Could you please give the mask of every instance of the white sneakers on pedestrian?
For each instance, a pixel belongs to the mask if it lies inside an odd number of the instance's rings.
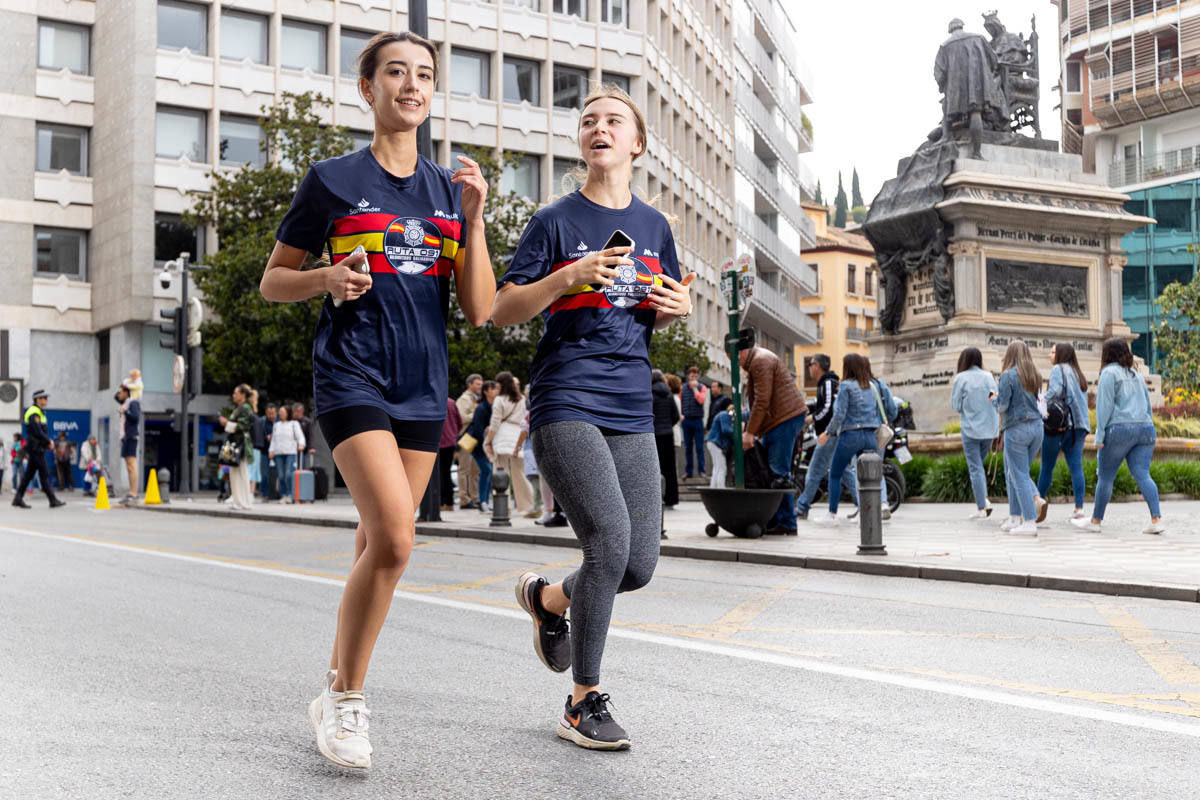
[[[993,510],[992,505],[989,500],[984,508],[978,508],[967,518],[970,520],[977,520],[989,518]]]
[[[1068,521],[1072,519],[1086,519],[1090,517],[1084,510],[1078,509],[1073,511],[1070,517],[1068,517]]]
[[[309,704],[309,718],[316,734],[318,747],[323,756],[337,765],[350,768],[366,769],[371,766],[372,749],[368,736],[369,711],[366,707],[363,694],[359,691],[333,692],[332,686],[336,677],[336,671],[331,670],[326,673],[325,686],[320,695]]]
[[[1145,534],[1150,534],[1157,535],[1165,532],[1165,526],[1161,518],[1157,522],[1152,520],[1150,524],[1142,531]]]
[[[1022,520],[1016,525],[1010,528],[1007,532],[1011,535],[1037,536],[1037,523],[1033,520]]]
[[[1004,532],[1008,532],[1021,523],[1020,517],[1015,516],[1011,516],[1000,524],[999,529]]]
[[[826,513],[814,516],[810,516],[809,519],[813,524],[824,527],[837,527],[839,524],[839,520],[836,514]]]
[[[1086,515],[1082,517],[1074,517],[1069,520],[1070,524],[1079,529],[1091,532],[1101,532],[1101,525],[1096,523],[1092,522],[1091,518]]]

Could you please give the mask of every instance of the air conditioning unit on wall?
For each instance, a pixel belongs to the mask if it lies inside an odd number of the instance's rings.
[[[0,379],[0,422],[21,422],[21,406],[23,391],[23,380],[16,378]]]

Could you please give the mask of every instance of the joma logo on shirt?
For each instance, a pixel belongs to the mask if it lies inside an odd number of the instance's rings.
[[[659,257],[659,253],[648,249],[644,249],[643,256],[647,256],[657,258]]]
[[[448,213],[444,212],[439,209],[434,209],[433,216],[449,220],[457,220],[460,216],[456,213]]]

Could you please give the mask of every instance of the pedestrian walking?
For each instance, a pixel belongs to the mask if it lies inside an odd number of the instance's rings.
[[[608,694],[600,691],[600,665],[616,593],[640,588],[650,581],[659,553],[661,498],[653,476],[658,472],[648,350],[651,333],[692,312],[688,287],[695,274],[680,280],[676,247],[667,218],[632,194],[630,184],[633,161],[645,151],[647,136],[643,115],[626,93],[613,86],[601,85],[584,98],[578,131],[581,156],[588,170],[583,187],[538,210],[526,227],[501,284],[492,318],[497,325],[516,324],[543,313],[546,326],[531,369],[531,434],[537,461],[582,545],[583,565],[564,580],[552,583],[530,571],[517,580],[517,599],[534,621],[536,653],[552,671],[572,669],[574,685],[556,728],[558,735],[582,747],[611,750],[628,748],[630,739],[611,714]],[[636,242],[637,256],[629,246],[602,248],[618,230],[625,241]],[[564,619],[569,607],[572,626]]]
[[[1021,340],[1013,340],[1006,350],[994,405],[1003,417],[1003,437],[1005,472],[1009,505],[1009,518],[1000,525],[1001,530],[1017,535],[1037,536],[1037,523],[1045,519],[1048,504],[1041,496],[1032,480],[1030,470],[1033,458],[1037,455],[1042,439],[1042,416],[1038,407],[1037,396],[1042,384],[1042,379],[1034,364],[1028,344]]]
[[[479,478],[479,470],[473,453],[460,447],[457,452],[459,509],[478,509],[480,498],[478,494]],[[461,429],[466,432],[471,426],[474,412],[481,398],[483,381],[482,377],[476,373],[467,377],[465,389],[457,399],[456,404],[462,420]],[[481,447],[481,442],[477,441],[475,447]]]
[[[21,508],[31,508],[24,500],[25,492],[35,475],[40,479],[41,487],[46,494],[51,508],[62,506],[66,503],[57,498],[49,481],[46,457],[52,446],[45,413],[49,397],[45,390],[36,390],[32,396],[33,402],[26,410],[23,419],[25,431],[23,455],[27,462],[15,494],[12,505]]]
[[[811,409],[814,433],[819,437],[826,432],[833,415],[840,379],[837,372],[833,370],[830,358],[827,354],[816,354],[811,359],[808,366],[809,377],[817,382],[817,394],[815,408]],[[803,489],[796,503],[796,519],[807,519],[810,509],[822,482],[828,478],[838,439],[837,435],[829,435],[824,444],[816,444],[811,455]],[[841,484],[847,488],[855,505],[859,505],[858,485],[856,471],[853,465],[847,465],[841,476]]]
[[[121,502],[128,503],[136,502],[139,491],[140,472],[138,466],[138,456],[141,418],[142,412],[140,400],[132,397],[132,390],[129,385],[121,384],[114,397],[120,408],[122,424],[120,455],[125,465],[128,484],[128,490]]]
[[[60,431],[54,443],[54,457],[59,490],[74,491],[73,467],[75,450],[73,443],[68,440],[65,431]]]
[[[732,407],[732,399],[730,395],[726,393],[724,384],[721,381],[715,380],[711,384],[710,389],[711,391],[705,427],[706,431],[711,429],[713,422],[717,415],[724,409]]]
[[[267,444],[265,429],[265,415],[255,414],[251,425],[250,438],[250,445],[253,449],[255,457],[249,465],[250,489],[252,501],[257,495],[259,485],[264,481],[264,474],[266,462],[270,459],[260,457]]]
[[[297,421],[290,419],[291,408],[286,403],[277,409],[277,418],[273,425],[268,451],[269,458],[274,461],[278,479],[279,492],[282,504],[294,503],[294,478],[298,465],[299,454],[303,452],[307,444],[303,429]]]
[[[276,403],[268,403],[261,418],[263,447],[256,447],[257,451],[256,455],[260,461],[261,494],[264,500],[279,500],[279,495],[277,485],[278,478],[274,459],[270,454],[270,444],[273,433],[273,427],[278,418],[278,411]]]
[[[365,44],[357,59],[359,93],[372,110],[374,136],[370,147],[311,166],[276,234],[277,242],[261,282],[263,296],[272,301],[300,301],[328,291],[314,335],[314,391],[318,425],[354,500],[361,521],[356,534],[356,558],[344,591],[325,690],[308,707],[321,753],[334,763],[348,767],[369,768],[371,755],[363,684],[371,653],[413,546],[416,508],[433,471],[444,421],[449,368],[445,313],[452,275],[464,317],[475,327],[487,322],[495,292],[495,279],[487,249],[483,218],[487,185],[476,162],[459,155],[460,169],[453,173],[417,154],[417,128],[429,116],[438,74],[437,47],[416,33],[380,33]],[[301,271],[310,254],[319,255],[328,247],[332,265]],[[365,263],[371,274],[358,272]]]
[[[454,508],[454,486],[452,472],[457,442],[463,426],[462,419],[456,403],[453,398],[447,397],[446,406],[446,415],[440,440],[437,461],[440,487],[440,510],[451,512]]]
[[[229,479],[232,508],[242,510],[250,509],[252,502],[250,465],[255,457],[251,439],[252,429],[256,415],[258,395],[248,384],[242,383],[235,388],[231,395],[234,406],[229,418],[219,415],[218,419],[228,438],[242,454],[236,464],[230,464]]]
[[[543,521],[543,508],[549,509],[553,499],[544,503],[541,478],[536,463],[536,457],[532,449],[532,443],[529,437],[529,412],[527,411],[522,423],[520,438],[518,443],[522,454],[524,473],[533,493],[533,509],[524,516],[535,519],[535,525]]]
[[[708,453],[711,472],[710,488],[725,488],[727,480],[727,469],[728,459],[733,447],[733,434],[732,417],[727,406],[720,411],[712,422],[705,440]]]
[[[693,474],[693,453],[695,457],[695,475],[706,476],[704,438],[705,434],[704,421],[704,406],[708,397],[706,388],[700,383],[700,371],[698,366],[689,366],[686,375],[686,382],[682,385],[680,396],[682,418],[681,425],[685,455],[685,478],[691,478]]]
[[[1079,365],[1074,347],[1070,343],[1059,342],[1050,351],[1051,374],[1045,397],[1048,406],[1055,409],[1055,420],[1059,429],[1052,432],[1050,418],[1044,423],[1041,447],[1041,468],[1037,485],[1038,494],[1048,500],[1048,494],[1059,453],[1063,453],[1071,477],[1074,500],[1074,510],[1071,518],[1087,519],[1084,509],[1086,485],[1083,467],[1083,453],[1085,440],[1090,431],[1087,397],[1087,382]]]
[[[1149,509],[1151,522],[1142,532],[1148,534],[1162,534],[1165,530],[1161,512],[1158,487],[1150,475],[1149,468],[1156,442],[1156,432],[1152,421],[1150,397],[1145,381],[1135,370],[1135,363],[1127,341],[1121,338],[1113,338],[1104,342],[1101,355],[1101,368],[1096,395],[1098,475],[1093,510],[1090,518],[1071,518],[1071,523],[1080,529],[1099,532],[1107,506],[1111,498],[1115,478],[1122,461],[1126,463]]]
[[[80,454],[78,464],[79,468],[84,472],[85,496],[94,496],[98,486],[100,476],[103,472],[100,451],[96,435],[89,435],[80,449]]]
[[[19,433],[13,435],[13,440],[9,455],[11,466],[13,490],[15,494],[23,478],[24,468],[24,451],[25,443],[24,438]]]
[[[514,512],[527,515],[533,508],[532,490],[524,475],[524,466],[521,451],[521,428],[527,412],[526,400],[520,389],[520,380],[507,370],[498,374],[496,379],[499,389],[484,440],[485,451],[497,467],[506,471],[510,478],[510,486],[515,498]]]
[[[998,389],[994,376],[982,368],[982,352],[976,347],[967,347],[960,353],[951,392],[951,408],[960,415],[960,434],[976,507],[969,519],[985,519],[994,511],[987,492],[988,483],[984,463],[985,458],[999,432],[999,416],[991,401]]]
[[[498,383],[490,380],[482,383],[482,395],[472,415],[472,422],[467,431],[478,443],[471,452],[477,471],[478,510],[484,513],[491,513],[491,481],[493,473],[492,461],[484,442],[493,414],[493,405],[499,390]]]
[[[651,386],[653,417],[653,429],[660,474],[663,479],[662,506],[666,509],[672,509],[679,503],[677,468],[675,452],[675,428],[681,418],[680,411],[673,398],[664,374],[656,369],[651,371]]]

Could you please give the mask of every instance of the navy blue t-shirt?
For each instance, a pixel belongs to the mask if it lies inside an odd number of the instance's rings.
[[[660,273],[681,279],[674,240],[667,220],[660,212],[635,197],[626,209],[610,209],[593,203],[578,190],[537,211],[525,229],[502,282],[522,285],[535,282],[601,248],[617,228],[634,240],[633,266],[621,266],[614,286],[598,291],[587,285],[575,285],[543,311],[546,327],[532,365],[530,387],[531,430],[551,422],[574,420],[629,433],[653,432],[653,420],[648,349],[657,313],[646,301],[654,284],[661,283]]]
[[[450,278],[462,244],[461,186],[451,183],[452,172],[421,157],[413,174],[402,179],[381,168],[368,147],[354,153],[316,163],[303,180],[275,236],[280,242],[319,255],[327,249],[333,264],[341,261],[361,243],[368,255],[373,285],[362,297],[335,307],[330,296],[325,301],[316,327],[313,349],[315,413],[319,414],[350,406],[367,405],[381,408],[393,418],[411,420],[444,420],[448,390],[448,356],[446,332]]]

